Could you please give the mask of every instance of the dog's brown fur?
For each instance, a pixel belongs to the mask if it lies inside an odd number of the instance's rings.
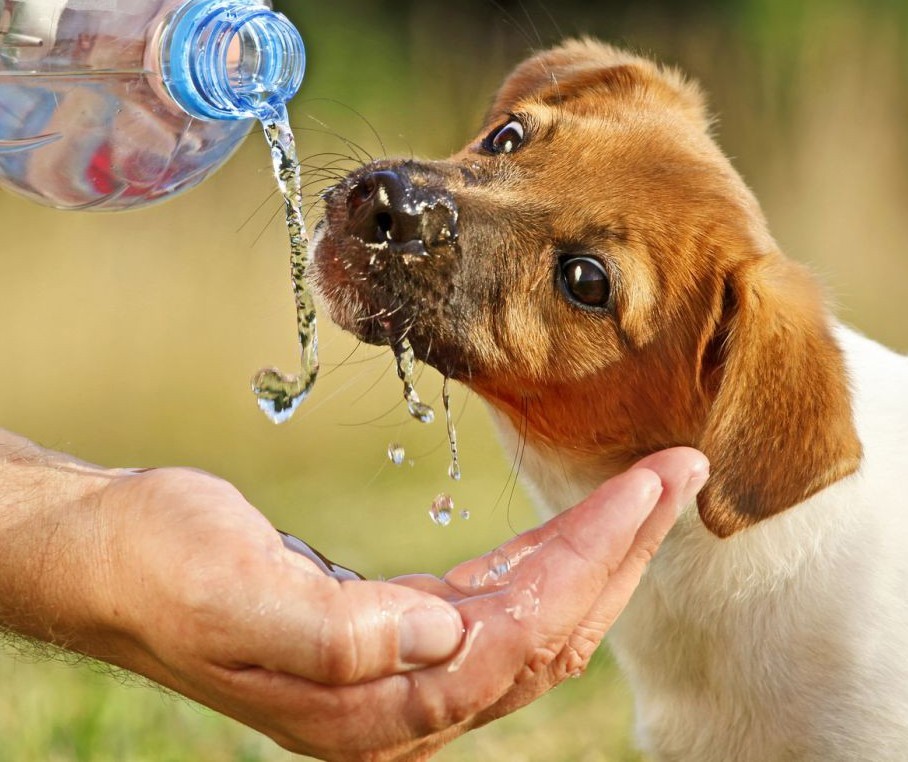
[[[840,354],[830,335],[821,294],[806,270],[780,254],[755,199],[713,141],[701,91],[673,70],[586,39],[571,42],[522,63],[501,87],[481,135],[447,162],[381,162],[359,171],[329,194],[315,262],[315,281],[337,322],[370,341],[393,341],[405,331],[421,358],[468,385],[514,421],[532,443],[608,474],[657,449],[680,444],[698,446],[712,461],[712,479],[699,497],[700,515],[709,529],[724,537],[795,504],[857,469],[861,456]],[[367,173],[378,169],[405,173],[416,194],[443,190],[456,206],[457,235],[426,243],[425,257],[363,242],[350,233],[350,193]],[[606,310],[586,310],[568,301],[556,286],[557,257],[567,251],[596,256],[609,273],[614,298]],[[517,116],[526,134],[517,151],[492,155],[483,146],[484,136]]]

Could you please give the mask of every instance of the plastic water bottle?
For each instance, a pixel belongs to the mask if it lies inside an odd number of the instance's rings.
[[[227,160],[255,122],[277,118],[301,84],[305,67],[304,43],[295,27],[264,0],[0,0],[0,185],[42,203],[68,209],[118,210],[148,204],[195,186]]]

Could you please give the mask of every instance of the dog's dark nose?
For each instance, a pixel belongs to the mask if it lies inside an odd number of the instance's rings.
[[[453,203],[446,195],[413,186],[405,174],[391,169],[371,171],[360,179],[349,192],[346,203],[351,234],[364,242],[377,244],[389,242],[401,244],[417,240],[429,246],[454,240],[456,216],[453,210]]]
[[[382,243],[388,241],[403,243],[417,239],[419,234],[418,215],[409,211],[408,196],[410,190],[408,182],[396,172],[389,170],[379,170],[364,176],[350,191],[347,202],[352,234],[367,243]]]

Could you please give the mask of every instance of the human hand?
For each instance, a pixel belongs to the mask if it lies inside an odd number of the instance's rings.
[[[705,476],[705,460],[693,451],[677,450],[650,457],[636,470],[610,481],[582,505],[502,547],[512,568],[494,580],[486,558],[465,563],[440,580],[416,575],[393,582],[339,582],[306,557],[287,550],[270,524],[227,483],[201,472],[172,468],[141,473],[109,472],[82,464],[53,468],[54,479],[66,473],[69,497],[86,478],[93,485],[87,499],[63,501],[65,512],[40,511],[43,526],[53,522],[53,565],[24,522],[10,560],[21,568],[19,587],[0,581],[0,622],[138,672],[269,735],[287,748],[332,759],[391,758],[426,755],[459,734],[523,705],[585,664],[599,639],[628,599],[646,562],[673,521],[673,509],[692,469]],[[11,616],[9,602],[19,598],[19,617]],[[459,607],[460,617],[447,603],[429,593],[445,596]],[[658,506],[641,530],[636,530],[658,498]],[[410,672],[414,667],[446,659],[441,665]],[[463,624],[468,630],[458,653],[449,658],[460,642]]]
[[[117,662],[260,730],[288,749],[329,759],[394,759],[426,756],[465,731],[519,708],[585,666],[600,639],[629,599],[645,565],[672,524],[678,503],[687,503],[706,476],[705,459],[688,449],[654,454],[631,471],[607,483],[576,508],[511,541],[490,555],[461,564],[442,579],[417,574],[389,582],[335,582],[305,558],[278,548],[274,531],[229,485],[202,473],[157,471],[129,478],[119,486],[132,494],[115,496],[133,506],[125,515],[131,537],[116,544],[130,552],[115,566],[129,579],[158,570],[123,629],[140,635]],[[428,608],[425,592],[447,599],[458,607],[467,632],[457,654],[437,666],[410,672],[412,661],[399,659],[399,611]],[[420,635],[424,662],[444,659],[461,638],[458,627],[453,638],[444,614]]]
[[[185,469],[160,469],[126,475],[111,482],[101,497],[102,514],[112,518],[107,533],[110,574],[107,584],[109,603],[99,619],[108,619],[121,637],[115,651],[101,657],[124,666],[258,728],[266,719],[256,688],[233,689],[238,674],[261,674],[261,692],[274,675],[290,675],[327,686],[358,683],[435,663],[451,655],[462,639],[463,625],[453,606],[431,595],[402,586],[365,580],[319,556],[302,542],[278,532],[232,485],[206,473]]]
[[[440,661],[456,650],[464,629],[453,606],[423,592],[378,581],[343,585],[317,560],[287,549],[280,534],[231,485],[208,474],[187,469],[108,470],[42,448],[18,436],[0,430],[0,628],[45,641],[123,666],[267,732],[267,718],[258,691],[267,693],[270,675],[290,674],[320,684],[354,683]],[[261,683],[248,695],[233,685],[238,674],[262,674]]]

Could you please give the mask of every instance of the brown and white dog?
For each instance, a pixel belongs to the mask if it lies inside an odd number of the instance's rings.
[[[560,511],[648,452],[674,445],[693,445],[710,456],[712,479],[669,536],[610,637],[636,693],[640,744],[658,760],[775,762],[779,760],[908,760],[908,496],[908,361],[833,321],[810,274],[780,253],[754,197],[710,136],[710,121],[699,89],[674,71],[589,40],[570,42],[522,63],[501,87],[481,136],[446,162],[382,161],[363,167],[326,194],[326,214],[316,233],[314,281],[334,320],[367,342],[389,343],[406,334],[420,358],[484,396],[511,439],[526,438],[523,474],[547,511]]]

